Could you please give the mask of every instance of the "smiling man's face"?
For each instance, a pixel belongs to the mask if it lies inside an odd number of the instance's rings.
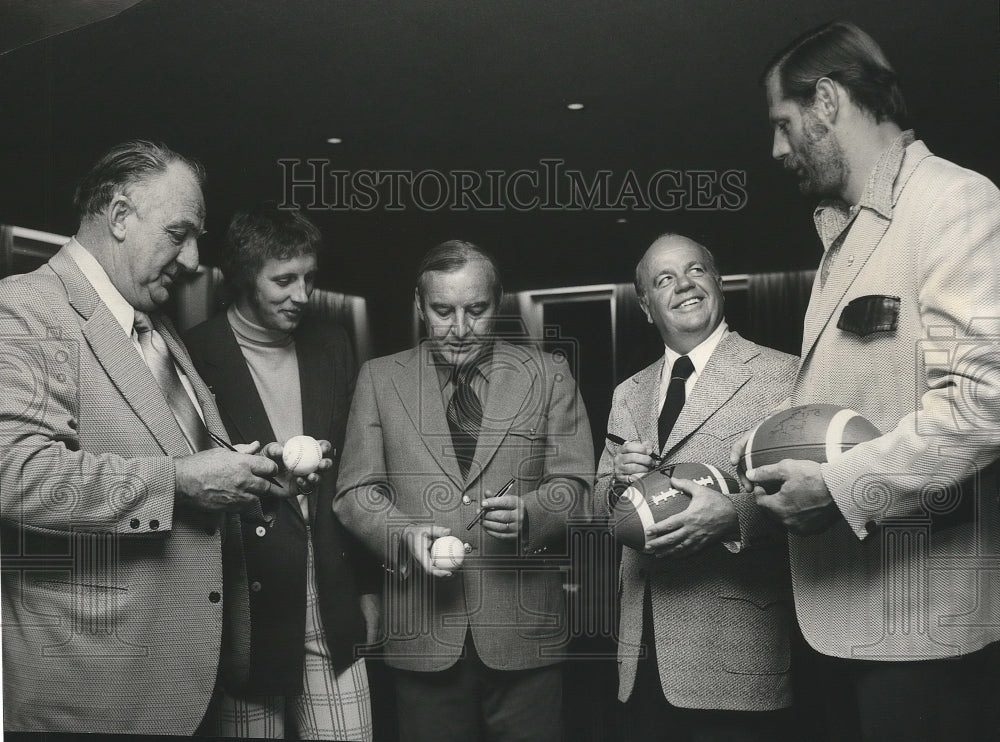
[[[637,268],[637,276],[642,292],[640,302],[649,322],[657,327],[665,344],[677,352],[685,354],[702,342],[717,328],[723,318],[724,300],[720,278],[709,253],[698,243],[679,235],[668,235],[659,239],[650,246]]]

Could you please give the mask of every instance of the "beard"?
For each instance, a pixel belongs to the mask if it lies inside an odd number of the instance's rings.
[[[813,111],[806,109],[803,113],[803,144],[795,149],[784,161],[784,167],[796,173],[799,180],[798,186],[801,193],[826,198],[839,198],[843,192],[848,180],[850,169],[842,147],[836,137],[832,135],[827,126],[821,122]]]

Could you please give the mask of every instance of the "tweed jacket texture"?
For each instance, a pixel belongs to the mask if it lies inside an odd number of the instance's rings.
[[[784,538],[764,517],[747,492],[730,496],[738,512],[742,550],[732,554],[721,544],[714,544],[695,555],[681,559],[658,559],[624,546],[620,573],[619,700],[626,701],[632,693],[642,637],[643,595],[649,582],[658,665],[664,695],[672,705],[689,708],[744,710],[764,710],[785,707],[791,703],[789,630],[791,617],[791,598]],[[662,451],[668,463],[706,462],[735,478],[729,459],[730,446],[789,392],[796,368],[796,358],[745,340],[733,331],[722,338],[695,384]],[[616,387],[607,431],[628,440],[657,441],[658,392],[663,363],[662,358]],[[608,513],[607,492],[613,481],[613,458],[618,446],[608,442],[599,461],[594,506],[601,512]]]
[[[192,734],[203,719],[216,681],[224,619],[223,582],[236,585],[243,579],[238,518],[175,508],[173,458],[190,450],[147,365],[72,259],[62,250],[37,271],[0,281],[0,329],[5,362],[0,364],[0,512],[3,538],[3,652],[5,729],[18,731]],[[209,430],[226,437],[215,404],[168,319],[156,312],[151,319],[192,384]],[[248,636],[230,633],[224,672],[245,671]],[[229,617],[237,628],[248,607],[235,598]]]
[[[885,435],[855,448],[821,471],[844,519],[819,536],[790,537],[790,555],[798,619],[808,643],[826,655],[880,660],[920,659],[965,654],[1000,638],[1000,571],[994,567],[1000,552],[1000,508],[995,460],[1000,450],[1000,377],[997,344],[1000,337],[1000,191],[986,178],[933,155],[921,141],[908,145],[892,191],[890,214],[862,208],[842,245],[825,286],[814,285],[805,321],[801,365],[791,403],[829,402],[852,408],[874,423]],[[896,321],[865,331],[838,328],[848,304],[889,296],[896,307]]]
[[[384,615],[388,637],[385,653],[387,664],[402,670],[440,671],[456,663],[469,629],[483,663],[494,669],[512,670],[546,666],[562,659],[568,633],[563,585],[568,564],[566,535],[572,523],[589,521],[593,463],[592,443],[585,409],[565,360],[534,348],[496,341],[482,426],[469,476],[463,479],[454,452],[437,373],[426,345],[367,362],[360,371],[349,419],[334,508],[341,520],[396,575],[384,598]],[[399,534],[409,522],[447,527],[469,546],[464,566],[450,578],[432,578],[400,559]],[[527,512],[527,530],[516,542],[493,539],[479,525],[467,531],[487,488],[494,493],[512,477],[516,483],[511,493],[522,496]]]

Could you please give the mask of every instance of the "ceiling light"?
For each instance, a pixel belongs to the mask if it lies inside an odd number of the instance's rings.
[[[568,110],[575,111],[584,110],[584,104],[576,102],[573,103],[570,103],[566,106]]]
[[[342,143],[342,139],[339,137],[331,137],[326,140],[328,144],[338,144]]]

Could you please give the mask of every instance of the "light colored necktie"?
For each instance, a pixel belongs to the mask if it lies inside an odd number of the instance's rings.
[[[134,328],[138,335],[138,341],[147,365],[150,369],[173,415],[177,421],[192,451],[196,452],[210,448],[207,430],[195,406],[183,385],[178,374],[171,354],[163,338],[153,326],[148,314],[135,310]]]

